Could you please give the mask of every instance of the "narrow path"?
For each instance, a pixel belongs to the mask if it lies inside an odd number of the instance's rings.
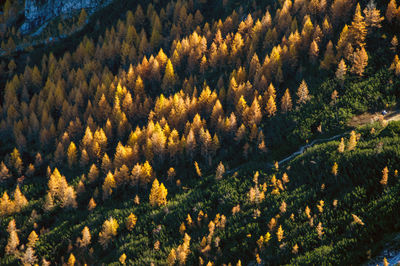
[[[349,134],[349,132],[347,132],[333,136],[329,138],[321,139],[316,139],[309,143],[300,147],[299,150],[293,153],[287,157],[278,162],[279,165],[281,165],[290,160],[298,156],[299,155],[303,154],[305,150],[311,147],[316,144],[334,140],[344,136],[347,134]]]
[[[300,147],[298,150],[287,157],[279,161],[278,162],[279,167],[280,166],[284,164],[285,162],[289,161],[298,156],[304,153],[305,150],[315,145],[316,144],[323,143],[325,142],[334,140],[344,136],[350,133],[349,131],[344,133],[333,136],[329,138],[320,139],[316,139],[311,142]],[[228,170],[225,174],[229,174],[238,170],[244,167],[246,165],[244,164],[232,169]],[[274,164],[270,162],[267,162],[266,165],[269,168],[273,168]]]
[[[348,132],[341,133],[331,137],[330,138],[316,139],[309,143],[302,146],[295,152],[291,154],[285,158],[279,161],[278,162],[279,167],[280,166],[300,155],[304,153],[307,149],[315,145],[316,144],[318,144],[338,139],[350,133],[350,131],[346,131]],[[400,111],[393,111],[388,113],[388,114],[384,116],[384,119],[389,122],[392,121],[399,121],[400,119]],[[378,113],[374,114],[369,114],[369,115],[374,117],[374,119],[369,119],[364,121],[366,122],[363,123],[358,125],[358,126],[367,124],[372,123],[377,121],[379,117]],[[232,169],[225,172],[227,173],[224,174],[229,174],[238,170],[244,167],[245,164]],[[271,162],[267,162],[266,166],[269,168],[273,168],[274,166]],[[364,117],[367,114],[363,114]]]

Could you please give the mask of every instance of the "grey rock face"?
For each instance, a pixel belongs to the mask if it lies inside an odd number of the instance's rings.
[[[25,17],[26,21],[21,27],[21,34],[27,34],[35,28],[52,19],[53,18],[63,14],[67,14],[73,12],[71,11],[79,10],[83,8],[88,9],[93,9],[98,7],[103,4],[104,0],[25,0]]]

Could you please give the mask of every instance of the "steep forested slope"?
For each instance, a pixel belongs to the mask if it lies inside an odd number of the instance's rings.
[[[400,12],[395,1],[316,0],[256,1],[131,1],[117,0],[87,19],[84,9],[72,24],[44,31],[44,37],[64,34],[65,26],[75,30],[72,35],[55,43],[15,51],[16,42],[26,43],[16,28],[19,22],[11,19],[21,3],[7,0],[1,19],[2,54],[0,60],[0,84],[4,84],[0,109],[0,246],[1,264],[35,263],[76,264],[122,263],[139,265],[224,263],[307,264],[358,264],[373,253],[373,242],[399,228],[397,192],[398,124],[383,121],[371,128],[358,129],[341,143],[335,141],[320,145],[283,166],[272,165],[310,140],[349,131],[347,124],[349,118],[359,113],[397,108],[400,67],[397,35],[400,19]]]

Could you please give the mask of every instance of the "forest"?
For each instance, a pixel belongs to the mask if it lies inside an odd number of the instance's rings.
[[[24,35],[20,30],[24,17],[24,0],[1,0],[0,27],[0,265],[358,265],[366,263],[381,252],[388,236],[400,233],[400,180],[400,122],[377,114],[378,119],[353,125],[348,121],[360,115],[387,112],[392,116],[398,114],[400,93],[400,67],[398,34],[400,29],[400,0],[254,0],[250,1],[230,0],[114,0],[108,5],[93,11],[82,9],[68,17],[60,16],[45,24],[37,33]],[[291,160],[280,162],[308,143],[322,139]]]

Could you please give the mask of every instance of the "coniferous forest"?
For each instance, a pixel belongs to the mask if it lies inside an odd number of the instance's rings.
[[[55,17],[28,33],[22,31],[28,0],[0,1],[0,265],[358,265],[366,263],[382,252],[387,241],[400,233],[400,110],[399,106],[400,94],[400,0],[137,0],[114,0],[98,8],[82,9]],[[388,265],[387,257],[378,262]]]

